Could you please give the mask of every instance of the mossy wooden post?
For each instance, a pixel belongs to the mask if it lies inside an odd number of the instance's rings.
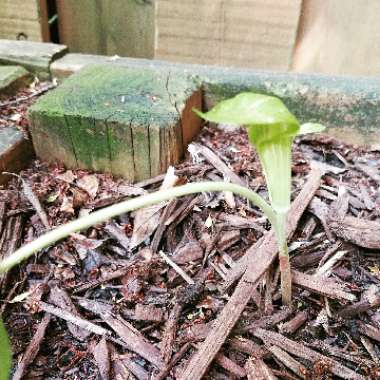
[[[22,66],[42,80],[50,79],[50,65],[54,60],[63,56],[67,51],[67,46],[52,43],[48,43],[24,41],[17,41],[0,39],[0,65],[20,65]]]
[[[62,0],[57,2],[59,33],[61,42],[68,46],[71,52],[76,52],[96,54],[117,55],[121,56],[154,58],[155,36],[155,2],[147,1],[125,0]]]
[[[199,131],[201,122],[191,112],[192,107],[201,108],[201,94],[200,87],[196,79],[184,73],[171,74],[168,70],[128,68],[105,65],[94,65],[86,68],[72,76],[56,89],[43,96],[39,100],[29,111],[32,137],[37,156],[49,162],[58,161],[71,168],[77,167],[112,173],[132,181],[139,181],[164,172],[170,164],[176,164],[183,155],[187,145]]]
[[[27,70],[20,66],[0,66],[0,98],[4,95],[13,95],[21,88],[26,86],[31,83],[33,78]]]
[[[2,172],[9,172],[16,173],[25,167],[34,156],[32,145],[29,139],[26,139],[23,133],[15,127],[11,126],[0,128],[0,185],[4,184],[12,177]]]

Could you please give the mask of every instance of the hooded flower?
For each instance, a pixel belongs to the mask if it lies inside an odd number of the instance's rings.
[[[296,118],[286,107],[280,99],[271,96],[246,92],[221,102],[208,112],[204,113],[194,110],[198,115],[206,120],[216,123],[234,124],[246,127],[250,143],[255,146],[261,162],[266,180],[270,199],[273,208],[277,213],[285,214],[290,206],[291,176],[291,148],[295,135],[303,133],[318,132],[324,129],[323,125],[310,123],[301,125]]]

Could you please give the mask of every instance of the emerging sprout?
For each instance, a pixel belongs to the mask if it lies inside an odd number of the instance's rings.
[[[68,236],[72,233],[82,230],[121,214],[185,195],[203,192],[222,191],[229,191],[246,198],[251,202],[262,209],[275,229],[279,243],[282,292],[284,303],[291,303],[291,284],[290,269],[285,230],[286,226],[286,215],[290,205],[291,157],[291,146],[294,138],[297,134],[321,131],[325,128],[318,124],[305,124],[300,126],[297,120],[287,109],[278,98],[250,93],[242,93],[234,98],[222,102],[206,114],[196,111],[199,115],[207,120],[219,123],[227,123],[243,125],[247,127],[250,141],[257,149],[264,171],[268,188],[271,206],[257,194],[245,187],[225,182],[210,182],[192,183],[156,192],[112,205],[58,227],[48,232],[17,250],[0,262],[0,273],[6,272],[35,253]],[[11,355],[9,341],[3,324],[0,317],[0,380],[7,380],[11,362]]]
[[[246,92],[221,102],[208,112],[204,113],[194,110],[198,115],[208,121],[216,123],[225,123],[243,126],[247,128],[249,141],[256,149],[261,162],[267,185],[270,201],[276,216],[274,225],[279,247],[279,257],[280,263],[282,299],[285,304],[291,304],[291,275],[286,236],[286,219],[290,206],[291,184],[291,148],[295,135],[305,133],[319,132],[325,130],[323,125],[312,123],[300,125],[295,117],[278,98],[270,96]]]

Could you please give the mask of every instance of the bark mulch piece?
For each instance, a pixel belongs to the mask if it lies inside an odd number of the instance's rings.
[[[380,379],[380,321],[379,210],[380,153],[345,144],[326,136],[306,136],[297,140],[293,153],[293,203],[288,226],[289,248],[293,270],[293,308],[282,308],[275,237],[265,216],[245,200],[227,193],[193,195],[165,203],[145,213],[129,213],[76,234],[50,247],[0,278],[1,308],[12,341],[15,363],[13,378],[62,379],[236,379]],[[34,161],[31,166],[0,189],[0,257],[5,257],[21,245],[40,235],[50,226],[54,227],[99,208],[158,189],[166,176],[162,175],[133,185],[107,175],[67,169]],[[264,179],[255,152],[250,148],[244,131],[228,132],[205,127],[185,162],[175,168],[176,183],[226,179],[250,187],[267,198]],[[39,89],[25,91],[14,98],[2,101],[0,111],[0,124],[15,123],[27,133],[26,107],[47,85],[43,83]],[[142,216],[149,218],[149,228],[143,228]]]

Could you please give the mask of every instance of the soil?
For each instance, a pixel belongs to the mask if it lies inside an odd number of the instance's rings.
[[[94,226],[50,247],[0,278],[0,308],[13,345],[15,372],[12,379],[177,379],[207,335],[213,334],[212,324],[220,315],[236,285],[223,287],[232,270],[250,247],[268,234],[270,226],[265,216],[245,200],[225,193],[188,196],[147,210],[126,214],[104,224]],[[380,154],[321,135],[296,139],[293,156],[293,200],[303,188],[312,163],[324,171],[322,180],[289,242],[292,266],[295,271],[292,308],[282,308],[279,290],[279,274],[277,261],[268,267],[266,273],[254,287],[250,300],[207,371],[206,379],[264,378],[295,379],[344,379],[348,370],[364,379],[380,379],[380,268],[379,264],[380,234],[379,208]],[[45,231],[94,210],[159,188],[163,180],[163,175],[134,185],[104,174],[90,173],[83,170],[66,170],[58,165],[49,166],[36,160],[20,174],[25,184],[16,177],[0,190],[0,208],[1,222],[0,257],[5,257],[21,245],[31,241]],[[175,170],[175,183],[230,179],[242,182],[267,197],[260,165],[244,130],[230,131],[205,126],[190,155]],[[0,126],[14,121],[27,132],[26,108],[36,97],[29,91],[1,103]],[[264,370],[273,374],[260,377]]]

